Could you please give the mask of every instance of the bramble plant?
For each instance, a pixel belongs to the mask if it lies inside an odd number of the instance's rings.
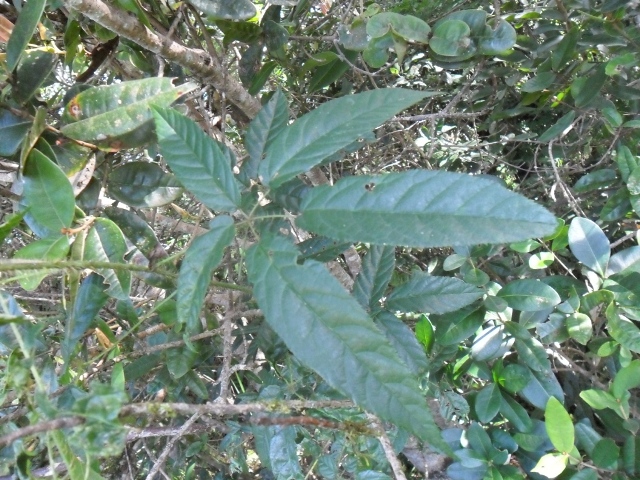
[[[545,6],[527,2],[459,7],[456,2],[361,2],[357,7],[330,2],[164,1],[30,0],[19,5],[0,4],[3,86],[0,107],[0,164],[3,195],[0,326],[0,477],[147,478],[403,479],[437,475],[454,479],[547,478],[577,479],[634,478],[640,469],[636,388],[640,386],[640,250],[636,230],[640,175],[637,153],[638,46],[637,5],[618,0],[589,4],[567,1]]]

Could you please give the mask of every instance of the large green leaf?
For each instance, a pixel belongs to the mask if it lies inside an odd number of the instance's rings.
[[[296,430],[292,427],[278,427],[274,436],[270,439],[269,446],[269,456],[271,469],[277,480],[304,480],[305,478],[299,463],[296,439]]]
[[[195,331],[198,324],[200,312],[210,283],[213,270],[219,265],[225,249],[233,240],[235,233],[233,218],[225,215],[216,217],[210,224],[210,231],[194,239],[187,251],[181,266],[178,280],[177,307],[179,322],[186,324],[187,331]]]
[[[375,324],[381,329],[398,354],[400,358],[409,368],[415,375],[419,376],[425,373],[429,365],[423,346],[418,341],[416,336],[406,324],[390,312],[383,311],[374,317]]]
[[[326,158],[355,141],[399,112],[434,93],[413,91],[404,89],[378,89],[336,99],[326,103],[286,127],[267,148],[266,156],[258,171],[264,184],[275,188],[299,174],[306,172]]]
[[[299,227],[340,240],[423,247],[511,242],[552,233],[557,225],[555,217],[542,207],[527,199],[506,189],[491,180],[441,171],[417,170],[377,176],[356,176],[343,178],[333,186],[325,185],[315,188],[306,196],[301,207],[303,214],[295,220]]]
[[[367,34],[372,38],[378,38],[384,36],[390,30],[407,41],[427,44],[429,40],[430,27],[426,22],[416,17],[409,15],[403,15],[392,12],[383,12],[370,18],[366,25]]]
[[[152,263],[167,256],[167,254],[157,238],[153,230],[146,221],[131,211],[111,206],[104,209],[104,213],[119,227],[127,239],[140,250],[141,253]]]
[[[596,272],[602,277],[604,277],[608,262],[610,257],[611,249],[608,238],[596,223],[586,218],[580,217],[575,217],[571,223],[568,234],[569,245],[572,252],[577,259],[586,266]]]
[[[620,315],[614,305],[612,304],[606,309],[607,329],[610,335],[621,345],[636,353],[640,353],[640,329],[630,320],[622,315]]]
[[[391,310],[398,310],[404,312],[414,312],[442,314],[458,310],[470,304],[480,297],[483,292],[475,286],[468,284],[457,278],[432,276],[425,272],[419,272],[414,274],[408,282],[395,289],[387,298],[386,306]]]
[[[519,395],[532,405],[540,409],[544,409],[548,402],[549,398],[554,397],[563,402],[564,397],[564,391],[552,371],[539,371],[531,370],[531,375],[529,378],[529,382],[524,388],[520,390]]]
[[[155,118],[159,145],[165,159],[182,184],[209,208],[218,211],[232,212],[238,209],[240,202],[240,190],[237,182],[233,175],[231,163],[233,159],[231,152],[223,145],[212,139],[201,130],[196,123],[172,109],[162,109],[153,107],[153,111]]]
[[[57,55],[52,52],[48,51],[37,50],[32,52],[26,53],[22,58],[15,73],[16,79],[13,98],[20,103],[24,103],[33,97],[44,82],[48,79],[58,60]],[[35,76],[34,72],[39,72]]]
[[[369,251],[362,260],[362,265],[361,270],[356,279],[353,286],[353,294],[356,299],[366,309],[373,309],[383,295],[388,284],[391,279],[395,265],[395,248],[390,246],[380,246],[372,245]]]
[[[625,391],[636,388],[640,385],[640,360],[633,360],[630,364],[620,369],[616,374],[611,387],[611,393],[617,398],[622,398]]]
[[[432,37],[429,44],[432,50],[439,55],[450,57],[457,57],[466,55],[474,51],[475,48],[470,37],[471,31],[469,27],[464,21],[455,19],[449,19],[438,23],[434,28]]]
[[[6,65],[8,71],[13,71],[24,52],[31,38],[44,11],[46,0],[30,0],[27,2],[23,3],[23,7],[13,29],[11,36],[7,42],[6,53]]]
[[[499,291],[497,296],[505,300],[510,307],[517,310],[526,311],[537,311],[546,309],[554,306],[560,303],[561,299],[557,292],[551,287],[537,280],[531,279],[514,280],[508,284]]]
[[[269,324],[299,359],[317,372],[330,384],[346,393],[358,404],[437,447],[449,451],[448,446],[443,442],[415,378],[380,331],[357,302],[320,263],[309,260],[302,265],[297,264],[298,250],[284,237],[265,236],[247,252],[248,277],[254,288],[254,295]],[[327,361],[327,352],[331,352],[331,361]]]
[[[256,9],[252,2],[248,0],[188,0],[192,5],[214,19],[237,20],[248,20],[256,15]]]
[[[195,84],[188,83],[177,87],[173,86],[171,78],[150,78],[91,88],[83,91],[72,98],[65,107],[63,119],[67,123],[61,130],[63,134],[71,138],[92,143],[107,150],[116,150],[143,145],[153,140],[153,127],[151,105],[159,107],[168,107],[180,97],[196,88]]]
[[[257,179],[258,166],[266,149],[276,136],[279,135],[287,124],[289,119],[289,112],[286,97],[282,91],[278,89],[266,105],[260,111],[250,124],[247,130],[245,138],[245,145],[250,157],[244,161],[241,167],[239,178],[243,183],[248,183],[249,179]]]
[[[550,440],[556,449],[562,453],[570,453],[574,447],[575,437],[575,433],[573,423],[570,416],[560,401],[554,397],[550,397],[548,401],[545,410],[545,427]]]
[[[158,207],[172,202],[182,194],[183,189],[174,176],[163,171],[161,167],[154,163],[136,161],[127,163],[110,172],[107,184],[110,196],[130,206],[141,208],[147,208]]]
[[[93,321],[95,317],[108,299],[106,292],[108,286],[104,283],[104,279],[96,273],[92,273],[82,281],[72,310],[68,315],[65,327],[65,337],[61,344],[63,360],[67,363],[77,344],[78,340],[82,337]]]
[[[88,233],[85,241],[84,260],[89,261],[120,263],[124,263],[124,256],[127,250],[126,243],[122,232],[116,224],[110,220],[105,218],[97,218]],[[109,285],[107,290],[107,294],[120,300],[128,300],[131,281],[131,276],[128,270],[120,269],[112,269],[100,268],[96,270],[105,280]]]
[[[12,156],[18,149],[32,124],[32,121],[17,116],[5,109],[0,109],[0,156],[7,157]]]
[[[29,155],[23,173],[24,186],[23,193],[23,204],[29,210],[24,219],[31,229],[40,237],[55,236],[60,236],[62,228],[69,228],[73,219],[75,207],[75,201],[71,184],[59,167],[43,154],[34,148]]]
[[[483,36],[479,38],[478,48],[480,52],[485,55],[496,55],[502,53],[511,48],[515,45],[517,35],[513,26],[503,19],[497,19],[497,26],[486,25]]]
[[[54,261],[64,259],[69,251],[70,244],[69,239],[65,236],[55,236],[51,237],[46,237],[32,242],[19,250],[15,253],[14,258],[19,259],[28,259]],[[28,291],[35,290],[41,282],[49,273],[47,270],[36,270],[18,277],[18,281],[23,288]]]

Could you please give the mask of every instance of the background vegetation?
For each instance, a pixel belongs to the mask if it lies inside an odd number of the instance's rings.
[[[637,235],[640,200],[639,126],[640,9],[637,1],[610,0],[500,1],[249,1],[27,0],[0,3],[0,241],[0,478],[201,478],[330,479],[637,478],[640,467],[638,391],[640,384],[640,248]]]

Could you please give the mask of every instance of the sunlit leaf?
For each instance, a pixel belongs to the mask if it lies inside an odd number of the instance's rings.
[[[39,21],[44,11],[46,0],[30,0],[25,2],[7,43],[6,52],[6,62],[8,71],[13,71],[24,52],[33,35]]]
[[[596,223],[586,218],[581,217],[577,217],[572,220],[569,230],[569,245],[574,256],[582,263],[600,275],[604,276],[610,256],[611,249],[608,238]]]
[[[573,449],[575,440],[574,426],[570,416],[562,404],[555,397],[551,397],[548,401],[545,410],[545,427],[550,440],[556,449],[562,453],[569,453]]]
[[[56,236],[52,237],[46,237],[32,242],[17,251],[14,256],[15,259],[54,261],[64,259],[69,251],[70,244],[69,239],[65,236]],[[42,270],[32,271],[25,273],[18,277],[18,281],[23,288],[28,291],[35,290],[41,282],[50,272]]]
[[[522,280],[516,280],[509,283],[498,292],[497,296],[507,301],[509,307],[517,310],[526,311],[537,311],[552,307],[560,303],[561,299],[557,292],[551,287],[537,280],[531,279],[524,279]]]

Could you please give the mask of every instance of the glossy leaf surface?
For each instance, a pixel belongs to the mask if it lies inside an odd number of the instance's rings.
[[[195,330],[199,320],[200,313],[211,279],[213,271],[220,263],[225,248],[232,242],[235,232],[233,219],[225,215],[217,217],[212,221],[208,232],[194,239],[187,251],[181,266],[178,280],[177,309],[180,322],[186,324],[187,330],[191,331]]]
[[[225,146],[218,143],[203,132],[193,121],[171,109],[154,109],[154,113],[159,144],[165,159],[183,185],[209,208],[218,211],[234,212],[240,204],[240,193],[239,186],[232,173],[231,154]]]
[[[539,281],[531,279],[525,279],[521,280],[516,280],[509,283],[498,292],[497,296],[505,300],[511,308],[523,311],[537,311],[552,307],[560,303],[561,299],[557,292],[551,287]]]
[[[31,1],[25,2],[7,43],[6,52],[6,63],[8,71],[13,71],[24,52],[37,26],[44,11],[46,0],[29,0]]]
[[[266,150],[266,157],[258,169],[263,183],[274,188],[319,164],[326,158],[355,141],[399,112],[433,94],[429,92],[420,92],[401,89],[380,89],[342,97],[326,103],[287,126]]]
[[[574,256],[583,264],[593,270],[601,276],[604,276],[610,256],[611,249],[608,238],[596,223],[586,218],[577,217],[572,220],[569,230],[569,245]]]
[[[416,380],[380,331],[357,302],[319,262],[308,261],[301,265],[297,264],[298,250],[284,238],[267,236],[263,238],[247,252],[248,274],[254,289],[254,294],[269,324],[299,359],[317,372],[333,386],[345,392],[357,403],[438,447],[448,449],[443,443]],[[332,361],[327,362],[326,349],[333,352]]]
[[[387,298],[386,306],[390,309],[406,312],[414,312],[442,314],[458,310],[470,304],[482,295],[481,290],[456,278],[432,276],[425,272],[419,272],[414,274],[408,282],[395,289]]]
[[[162,168],[156,164],[145,162],[130,162],[111,171],[108,178],[109,194],[115,199],[133,207],[142,208],[149,208],[158,207],[172,202],[182,194],[182,187],[173,175],[164,172]]]
[[[511,242],[552,233],[557,225],[553,215],[533,202],[512,192],[489,180],[441,171],[418,170],[377,176],[356,176],[343,178],[334,185],[317,187],[308,194],[302,205],[303,214],[295,221],[302,228],[340,240],[423,247]]]

